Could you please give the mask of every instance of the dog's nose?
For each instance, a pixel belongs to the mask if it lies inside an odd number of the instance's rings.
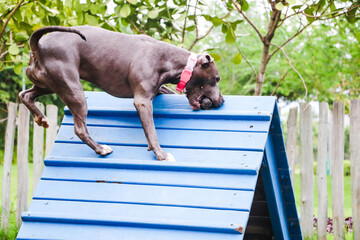
[[[220,107],[225,101],[222,95],[221,94],[220,92],[219,97],[216,101],[213,101],[213,106],[216,108]]]

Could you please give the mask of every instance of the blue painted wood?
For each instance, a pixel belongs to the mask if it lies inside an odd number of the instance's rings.
[[[89,111],[88,124],[90,133],[95,140],[112,146],[114,152],[106,157],[98,156],[74,135],[72,117],[67,109],[55,144],[49,156],[45,160],[45,169],[28,211],[22,217],[24,222],[18,234],[18,239],[97,239],[168,240],[192,239],[197,240],[242,240],[245,235],[251,207],[267,206],[257,200],[253,205],[254,192],[260,170],[264,178],[267,204],[270,211],[275,235],[275,239],[302,239],[288,168],[275,97],[248,97],[226,96],[224,105],[218,109],[203,111],[192,111],[185,96],[173,95],[162,95],[155,98],[153,103],[155,122],[160,143],[165,151],[173,154],[177,162],[161,162],[156,160],[153,153],[146,151],[147,143],[136,112],[131,99],[121,99],[97,92],[86,92]],[[269,163],[268,170],[264,170],[266,164],[262,164],[264,158]]]
[[[197,188],[177,187],[162,186],[140,185],[116,183],[90,182],[79,182],[57,181],[41,180],[33,196],[34,199],[43,199],[95,202],[120,203],[167,206],[173,206],[195,208],[220,209],[227,210],[249,211],[253,195],[253,191],[230,190]]]
[[[128,169],[120,169],[87,167],[75,167],[71,165],[73,167],[61,167],[47,166],[42,175],[41,179],[46,180],[76,181],[91,182],[102,182],[130,184],[163,186],[173,186],[199,188],[219,189],[240,190],[245,190],[254,191],[257,180],[257,175],[239,174],[228,174],[220,173],[216,174],[212,173],[187,172],[171,171],[148,170]]]
[[[155,118],[154,121],[157,129],[171,129],[194,130],[226,131],[230,131],[234,132],[238,131],[247,132],[267,132],[269,128],[270,121],[235,120],[229,119],[203,119],[200,121],[194,121],[194,119],[188,118],[179,119],[173,118]],[[108,116],[105,118],[101,115],[89,115],[87,119],[87,126],[102,126],[117,127],[138,128],[142,128],[140,120],[137,115],[133,117],[125,116]],[[65,115],[62,124],[65,125],[73,125],[73,119],[71,115]]]
[[[191,208],[141,205],[83,202],[77,202],[38,200],[34,200],[27,213],[23,215],[23,221],[32,221],[51,222],[58,223],[65,222],[77,224],[89,224],[106,225],[157,228],[213,232],[219,232],[237,234],[241,234],[234,229],[240,226],[246,226],[248,215],[246,212],[238,211],[225,211]],[[88,209],[92,209],[90,213]]]
[[[274,97],[263,97],[261,100],[256,97],[248,96],[239,97],[237,96],[224,96],[225,102],[220,108],[211,110],[193,111],[189,105],[187,99],[182,95],[158,95],[153,101],[153,109],[155,117],[162,117],[167,116],[168,118],[172,117],[179,118],[226,119],[251,120],[269,121],[271,117],[272,111],[276,98]],[[133,103],[133,99],[116,98],[112,96],[103,94],[99,92],[85,92],[88,106],[89,115],[115,115],[136,116],[137,114]],[[70,114],[69,110],[65,108],[65,114]]]
[[[287,229],[288,239],[300,240],[302,237],[299,218],[297,212],[295,201],[294,192],[292,187],[289,169],[289,166],[285,150],[284,140],[282,136],[281,121],[279,115],[277,104],[275,103],[274,111],[270,129],[269,134],[269,139],[265,151],[270,153],[265,155],[271,157],[272,161],[268,162],[273,166],[272,171],[273,185],[277,185],[277,189],[274,189],[274,194],[278,195],[276,200],[279,207],[279,218],[282,225],[286,225]],[[269,147],[268,152],[266,149]]]
[[[171,229],[142,228],[113,226],[97,225],[77,224],[55,223],[31,222],[24,222],[18,235],[17,239],[21,240],[40,239],[44,240],[53,239],[72,239],[76,240],[83,239],[92,239],[101,240],[99,239],[114,240],[124,239],[139,240],[193,240],[242,240],[244,235],[242,234],[234,234],[210,232],[190,231],[183,231]]]
[[[164,147],[182,148],[201,149],[212,149],[239,150],[263,151],[266,141],[267,134],[265,133],[225,132],[215,131],[178,130],[158,129],[157,132],[160,145]],[[103,144],[130,146],[147,146],[147,141],[144,133],[142,129],[128,128],[102,127],[88,127],[89,132],[93,139]],[[63,125],[60,129],[55,142],[76,143],[83,143],[75,134],[72,126]]]
[[[137,160],[153,162],[155,164],[162,164],[162,162],[158,162],[152,152],[148,151],[146,146],[111,146],[114,151],[111,154],[104,157],[96,155],[93,150],[84,144],[62,143],[55,143],[49,156],[47,159],[60,157],[75,161],[80,160],[99,163],[107,162],[116,163],[122,160]],[[229,164],[239,164],[239,166],[247,166],[250,168],[254,168],[259,167],[263,157],[263,152],[245,151],[224,150],[214,149],[203,149],[171,148],[164,148],[164,151],[172,153],[176,160],[176,163],[200,163],[207,167],[210,164],[218,164],[222,165]]]

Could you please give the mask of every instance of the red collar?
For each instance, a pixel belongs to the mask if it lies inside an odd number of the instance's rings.
[[[192,73],[197,61],[197,54],[191,52],[190,56],[188,57],[187,64],[181,74],[180,81],[177,85],[176,91],[182,92],[185,88],[186,84],[190,79],[192,75]]]

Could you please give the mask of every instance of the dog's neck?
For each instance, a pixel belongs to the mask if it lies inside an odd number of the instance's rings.
[[[169,51],[165,54],[167,58],[166,60],[169,67],[169,70],[162,73],[161,76],[162,80],[162,84],[170,83],[173,84],[177,84],[180,82],[180,78],[181,74],[185,67],[187,63],[188,57],[190,56],[190,52],[184,49],[183,49],[175,47]]]

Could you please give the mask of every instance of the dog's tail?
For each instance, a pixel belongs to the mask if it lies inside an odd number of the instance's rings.
[[[30,38],[29,43],[32,53],[36,56],[38,55],[39,47],[38,43],[40,39],[44,34],[56,31],[61,32],[70,32],[78,34],[82,39],[86,41],[86,38],[81,32],[76,29],[67,27],[57,26],[47,26],[49,27],[44,27],[37,30],[33,32]]]

